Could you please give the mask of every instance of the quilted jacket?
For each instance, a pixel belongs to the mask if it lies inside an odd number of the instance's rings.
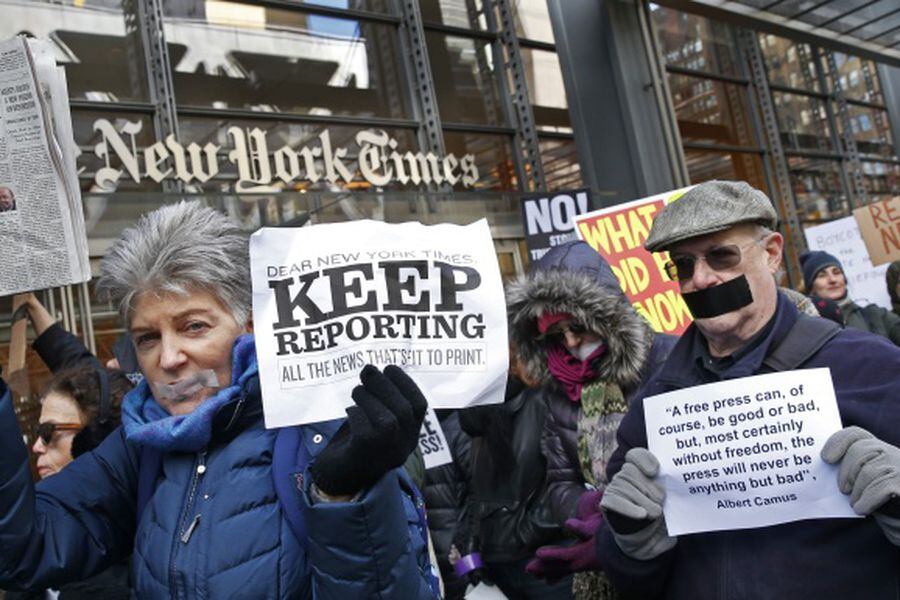
[[[118,429],[96,449],[78,458],[60,473],[33,486],[9,392],[0,379],[0,588],[20,589],[55,588],[64,582],[89,578],[133,551],[133,586],[139,598],[377,598],[415,599],[432,597],[418,513],[410,496],[402,490],[399,470],[391,471],[352,503],[313,503],[309,494],[309,479],[304,471],[293,474],[292,488],[303,508],[307,535],[300,541],[288,523],[275,490],[272,467],[273,446],[277,431],[264,429],[257,376],[252,377],[241,394],[215,414],[212,442],[201,453],[164,453],[155,489],[137,523],[136,502],[142,452]],[[302,441],[313,458],[325,445],[337,422],[300,427]]]

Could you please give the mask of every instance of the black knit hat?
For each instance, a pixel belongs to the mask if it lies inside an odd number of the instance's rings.
[[[837,266],[843,273],[844,271],[841,261],[829,253],[822,251],[807,251],[800,255],[799,259],[801,264],[804,282],[807,292],[811,291],[814,282],[818,273],[823,269],[830,266]]]

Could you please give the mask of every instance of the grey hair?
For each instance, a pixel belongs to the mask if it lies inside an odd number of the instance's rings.
[[[145,293],[186,295],[193,290],[203,290],[215,296],[231,314],[240,326],[244,326],[249,316],[252,296],[250,280],[248,237],[237,222],[212,208],[204,206],[198,201],[182,202],[157,209],[142,216],[137,224],[125,230],[101,261],[97,286],[100,297],[111,301],[119,311],[126,328],[130,328],[133,306],[136,298]]]

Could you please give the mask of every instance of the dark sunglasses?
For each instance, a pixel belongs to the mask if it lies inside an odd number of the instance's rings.
[[[554,345],[562,342],[566,333],[570,333],[577,336],[582,335],[588,331],[587,327],[583,324],[576,321],[558,327],[554,326],[548,329],[545,333],[541,334],[537,337],[537,341],[543,345]]]
[[[669,278],[674,281],[684,281],[692,278],[697,261],[703,260],[715,271],[723,271],[736,267],[742,261],[742,249],[748,248],[762,241],[765,238],[759,238],[743,245],[726,245],[714,247],[709,250],[701,257],[696,257],[692,255],[673,255],[670,260],[665,263],[664,268]]]
[[[55,433],[59,431],[80,431],[84,428],[82,425],[75,423],[63,423],[45,422],[39,424],[37,428],[37,436],[43,441],[44,445],[49,446]]]

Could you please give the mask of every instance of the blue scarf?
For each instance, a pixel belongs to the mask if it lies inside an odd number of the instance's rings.
[[[238,337],[232,349],[232,379],[230,387],[221,389],[213,396],[205,400],[192,412],[186,415],[171,416],[154,398],[146,378],[123,398],[122,419],[127,439],[132,442],[165,451],[197,452],[205,447],[211,439],[213,418],[220,409],[238,396],[246,380],[258,373],[254,339],[252,335],[246,334]]]

